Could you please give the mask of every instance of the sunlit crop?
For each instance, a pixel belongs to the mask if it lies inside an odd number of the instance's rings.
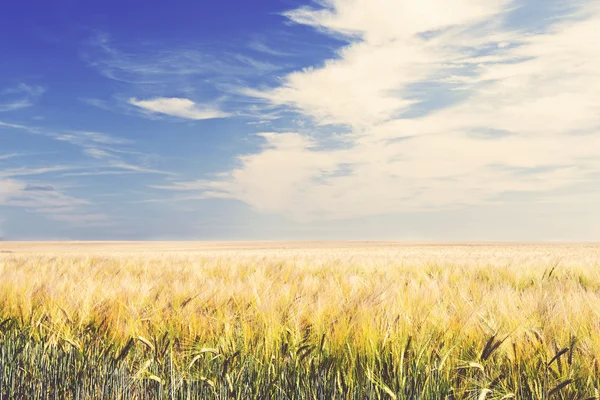
[[[140,245],[27,246],[6,244],[0,258],[0,398],[231,399],[402,399],[599,398],[600,318],[600,246],[531,245],[442,246],[374,244],[287,244],[193,245],[163,243]]]

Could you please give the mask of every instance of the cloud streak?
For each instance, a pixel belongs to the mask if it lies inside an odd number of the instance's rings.
[[[46,90],[40,86],[33,86],[22,83],[17,86],[8,88],[0,91],[0,112],[7,112],[14,111],[32,106],[42,95]]]
[[[135,151],[129,150],[125,146],[135,144],[132,140],[94,131],[78,131],[70,130],[61,132],[30,126],[8,123],[0,121],[0,128],[21,130],[31,134],[44,136],[62,142],[68,143],[79,148],[83,154],[96,161],[95,163],[75,166],[50,167],[51,172],[78,169],[94,169],[95,171],[76,173],[71,172],[63,174],[63,176],[80,176],[109,175],[133,173],[167,175],[174,175],[173,173],[152,168],[148,164],[146,159],[151,158],[150,155]],[[37,171],[28,169],[22,169],[27,176],[29,171]],[[6,172],[0,171],[0,177]]]
[[[86,213],[86,208],[91,205],[88,201],[65,194],[59,189],[52,185],[44,184],[33,184],[6,176],[20,176],[24,173],[12,173],[5,171],[0,171],[0,207],[14,207],[37,213],[42,214],[51,219],[59,221],[66,221],[75,226],[103,226],[112,225],[107,215],[93,214]],[[32,175],[37,174],[33,170]],[[94,218],[88,218],[91,214]]]
[[[206,45],[182,46],[178,44],[170,44],[167,49],[163,48],[147,47],[138,43],[134,51],[127,51],[115,46],[109,35],[104,33],[99,33],[92,38],[82,54],[85,61],[91,66],[95,68],[107,78],[123,82],[139,84],[154,85],[166,82],[176,83],[189,78],[199,76],[213,78],[228,76],[240,77],[250,75],[258,75],[280,70],[282,66],[260,61],[228,50],[226,44],[219,45],[219,51],[215,51],[211,46]]]
[[[151,155],[131,150],[130,146],[134,144],[132,140],[94,131],[83,131],[69,130],[61,131],[0,121],[0,129],[14,130],[33,135],[45,137],[72,146],[88,158],[71,165],[29,166],[6,167],[0,168],[0,207],[9,207],[43,215],[47,218],[76,227],[85,228],[101,228],[117,226],[116,222],[110,215],[98,211],[98,205],[84,198],[72,194],[74,189],[80,189],[81,181],[87,177],[105,175],[145,174],[168,176],[175,175],[170,172],[159,170],[151,167]],[[14,158],[23,155],[18,153],[0,154],[0,162]],[[68,177],[72,182],[67,185],[59,183]],[[77,183],[73,184],[74,179]]]
[[[139,100],[135,98],[130,98],[129,101],[130,104],[149,112],[173,116],[185,119],[198,120],[221,118],[229,117],[229,114],[221,111],[215,106],[198,104],[186,98],[170,98],[159,97],[146,100]]]

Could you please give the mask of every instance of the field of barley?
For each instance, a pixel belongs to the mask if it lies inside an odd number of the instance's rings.
[[[0,399],[479,399],[599,399],[600,319],[600,244],[449,244],[328,242],[216,243],[0,243]]]

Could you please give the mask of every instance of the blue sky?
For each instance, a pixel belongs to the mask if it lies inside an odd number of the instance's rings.
[[[600,3],[596,0],[422,0],[310,0],[138,2],[82,2],[60,0],[52,2],[14,2],[4,5],[0,17],[0,207],[0,237],[11,239],[157,239],[394,239],[417,240],[600,240],[600,225],[600,56],[599,39]]]

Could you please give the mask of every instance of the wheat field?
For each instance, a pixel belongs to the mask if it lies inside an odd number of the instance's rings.
[[[599,399],[600,317],[600,244],[446,244],[368,242],[162,243],[0,243],[0,398],[5,399],[499,399]]]

